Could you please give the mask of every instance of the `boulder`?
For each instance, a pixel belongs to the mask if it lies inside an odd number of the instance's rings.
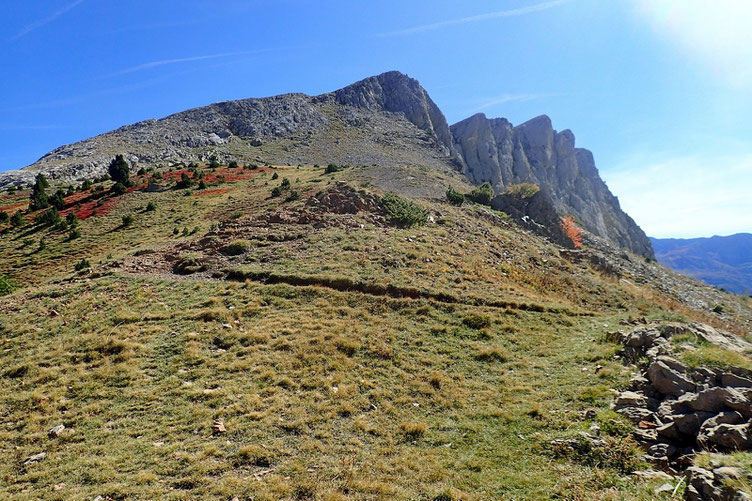
[[[713,416],[713,414],[709,412],[704,412],[703,411],[686,414],[675,415],[670,418],[674,422],[681,433],[688,435],[696,436],[704,422]]]
[[[685,495],[687,500],[692,501],[718,501],[723,499],[721,487],[714,484],[714,476],[711,471],[698,467],[691,467],[687,469],[688,479],[688,485]]]
[[[715,444],[723,448],[730,450],[747,450],[752,448],[752,436],[750,436],[750,429],[749,424],[741,424],[737,425],[727,424],[721,424],[713,428],[708,429],[704,436],[703,444]]]
[[[700,411],[716,413],[724,409],[727,400],[731,398],[730,393],[732,389],[728,388],[714,387],[695,393],[687,393],[679,397],[678,401],[686,404],[692,409],[696,411]]]
[[[695,391],[696,385],[682,374],[671,368],[664,361],[656,361],[650,364],[647,374],[649,379],[660,393],[677,397],[687,392]]]
[[[613,408],[630,407],[645,407],[647,404],[647,399],[643,394],[635,392],[630,391],[626,391],[619,394],[615,399],[612,405]]]
[[[752,379],[736,375],[736,374],[723,372],[725,373],[721,373],[719,377],[721,386],[728,387],[735,387],[752,388]]]
[[[651,421],[654,417],[654,413],[646,408],[644,407],[628,407],[624,407],[618,408],[614,411],[626,417],[630,420],[635,423],[639,423],[641,421]]]

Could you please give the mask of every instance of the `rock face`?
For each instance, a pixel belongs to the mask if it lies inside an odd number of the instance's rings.
[[[552,241],[564,247],[573,248],[573,243],[564,233],[559,223],[560,219],[549,197],[544,192],[540,191],[530,196],[523,196],[519,194],[503,193],[493,198],[491,202],[491,208],[504,212],[510,216],[521,226],[529,229],[535,233],[548,238]]]
[[[630,217],[621,210],[618,200],[610,191],[599,175],[591,151],[575,147],[575,139],[571,130],[555,131],[548,116],[542,115],[515,127],[504,118],[488,119],[482,114],[476,114],[450,127],[466,175],[474,183],[490,182],[497,193],[502,193],[509,185],[527,182],[538,184],[543,192],[550,197],[558,213],[575,215],[587,230],[641,255],[653,258],[653,251],[649,239]]]
[[[487,120],[484,115],[476,115],[450,127],[441,111],[417,81],[395,70],[362,80],[337,91],[316,96],[289,94],[265,98],[222,102],[181,112],[158,120],[146,120],[73,144],[59,147],[24,169],[0,173],[0,186],[31,184],[37,172],[44,172],[48,178],[62,182],[73,182],[102,175],[115,154],[123,154],[131,164],[148,164],[206,161],[213,155],[221,161],[235,160],[284,164],[317,163],[376,165],[383,167],[406,165],[462,171],[472,183],[491,181],[498,195],[511,183],[532,182],[539,185],[557,213],[575,215],[589,231],[633,252],[652,257],[652,249],[645,235],[619,207],[618,202],[600,178],[589,151],[574,147],[574,135],[569,131],[555,132],[548,117],[541,116],[514,128],[506,119]]]

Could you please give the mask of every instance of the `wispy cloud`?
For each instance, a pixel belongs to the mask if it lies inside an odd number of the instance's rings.
[[[752,183],[752,153],[729,156],[696,156],[670,157],[656,161],[654,155],[636,157],[611,170],[602,172],[610,188],[619,198],[623,209],[651,236],[662,238],[671,237],[693,237],[731,234],[752,231],[752,199],[748,190]]]
[[[524,15],[541,11],[566,3],[569,0],[554,0],[550,1],[519,8],[499,11],[449,20],[428,24],[416,26],[400,30],[382,33],[376,35],[384,37],[407,35],[435,30],[451,26],[484,21],[493,19],[511,17]]]
[[[47,16],[26,26],[18,33],[9,39],[9,41],[14,41],[47,24],[83,3],[86,0],[75,0],[75,1],[64,6]]]
[[[705,75],[712,78],[720,78],[723,83],[752,90],[752,31],[749,26],[752,21],[752,2],[741,0],[632,0],[639,18],[652,27],[657,37],[664,39],[677,48],[691,66],[699,62]]]
[[[175,58],[166,59],[148,62],[120,70],[116,72],[101,76],[100,78],[108,78],[133,73],[158,67],[183,63],[208,60],[234,57],[239,56],[257,54],[273,51],[278,49],[258,49],[260,50],[233,52],[223,53]]]
[[[503,94],[486,100],[472,111],[477,112],[500,105],[512,102],[522,102],[545,98],[556,96],[557,94],[545,94],[524,93],[520,94]]]

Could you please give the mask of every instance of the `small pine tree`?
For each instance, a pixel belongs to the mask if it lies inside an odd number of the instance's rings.
[[[116,182],[111,188],[112,192],[116,195],[122,195],[126,193],[127,189],[127,188],[124,184],[120,182]]]
[[[122,227],[126,228],[131,226],[133,223],[134,219],[132,215],[128,214],[123,216],[122,217]]]
[[[16,211],[12,217],[11,215],[10,222],[13,227],[19,227],[23,225],[24,221],[20,211]]]
[[[10,217],[7,212],[3,211],[0,211],[0,223],[7,223],[10,219]]]
[[[230,161],[228,165],[228,168],[233,169],[237,169],[238,167],[238,162],[234,160],[232,161]]]
[[[282,190],[285,191],[290,188],[291,184],[291,183],[288,178],[283,178],[281,185]]]
[[[494,196],[494,192],[493,188],[491,184],[486,182],[481,185],[477,187],[465,196],[470,200],[476,203],[486,205],[490,205],[491,200]]]
[[[30,205],[29,207],[30,211],[34,211],[44,209],[50,206],[50,203],[47,195],[45,189],[49,187],[49,184],[44,175],[40,173],[36,176],[35,183],[32,188],[32,192],[30,196]]]
[[[147,212],[155,211],[156,209],[157,208],[155,203],[151,201],[147,204],[146,209]]]
[[[449,203],[456,206],[460,206],[464,203],[465,199],[465,195],[457,191],[451,186],[446,190],[446,197]]]
[[[274,172],[271,179],[274,180],[278,179],[279,177],[278,173],[276,172]]]
[[[219,167],[220,165],[218,161],[216,156],[212,156],[210,157],[209,168],[211,169],[215,169]]]
[[[62,210],[64,207],[64,201],[65,193],[61,190],[57,190],[53,196],[49,200],[50,204],[58,210]]]
[[[281,187],[277,186],[278,187],[274,187],[271,192],[271,197],[277,197],[281,196],[283,191]]]
[[[129,181],[130,169],[128,162],[124,159],[123,155],[118,154],[111,162],[108,167],[109,177],[116,183],[121,183],[124,185],[128,185]]]
[[[78,225],[78,221],[79,221],[77,216],[74,212],[70,211],[66,216],[66,222],[73,228],[74,228]]]

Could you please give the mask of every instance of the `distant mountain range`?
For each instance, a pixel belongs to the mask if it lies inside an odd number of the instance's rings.
[[[15,185],[30,185],[39,171],[62,184],[102,175],[115,154],[124,154],[129,162],[143,166],[195,161],[204,162],[212,156],[222,161],[251,161],[285,165],[330,163],[389,167],[404,166],[461,171],[472,184],[491,183],[497,194],[513,184],[527,182],[537,184],[559,214],[573,215],[587,231],[643,256],[654,257],[648,238],[632,219],[620,209],[619,202],[600,177],[590,151],[575,147],[575,136],[570,130],[556,131],[549,117],[543,115],[516,126],[505,119],[489,119],[479,113],[450,127],[441,111],[417,81],[395,70],[362,80],[339,90],[316,96],[297,94],[224,102],[181,112],[158,120],[146,120],[76,143],[59,147],[24,169],[0,173],[0,188]]]
[[[716,286],[738,294],[752,294],[752,234],[746,233],[741,233],[728,236],[715,236],[707,238],[681,239],[662,239],[650,238],[657,260],[664,265],[677,271]]]

